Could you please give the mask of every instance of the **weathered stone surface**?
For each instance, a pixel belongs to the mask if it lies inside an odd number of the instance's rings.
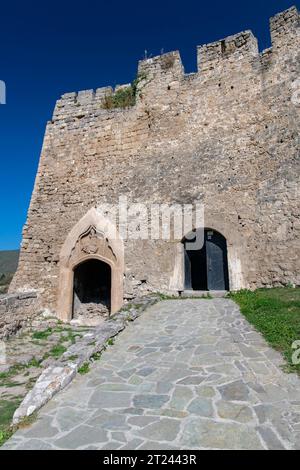
[[[120,392],[114,392],[116,393],[108,392],[103,392],[96,390],[90,399],[89,404],[91,407],[114,408],[119,408],[130,407],[132,402],[130,393]]]
[[[56,441],[56,446],[62,449],[70,449],[79,448],[84,446],[88,444],[97,444],[105,442],[107,439],[107,433],[102,429],[90,427],[91,426],[82,425],[73,430],[62,438]]]
[[[75,375],[78,367],[74,364],[70,364],[63,367],[51,367],[46,369],[41,375],[32,390],[28,393],[18,409],[15,412],[13,418],[13,424],[18,424],[21,419],[32,414],[39,409],[52,398],[52,396],[67,385]]]
[[[162,418],[159,422],[150,424],[146,426],[140,431],[138,431],[138,435],[139,435],[150,440],[163,441],[171,441],[175,440],[178,433],[180,429],[180,423],[178,420],[167,418]]]
[[[63,430],[65,432],[72,430],[77,424],[79,420],[83,421],[88,418],[91,413],[89,413],[85,410],[75,408],[66,406],[62,408],[57,412],[55,421],[59,430]]]
[[[254,417],[253,412],[247,405],[234,403],[232,402],[221,401],[217,403],[217,410],[219,418],[228,419],[244,423],[252,421]]]
[[[197,376],[191,376],[187,377],[178,381],[177,383],[180,385],[199,385],[204,379],[205,381],[205,377]]]
[[[190,413],[203,416],[209,417],[213,416],[214,412],[213,411],[212,401],[204,398],[195,398],[190,404],[187,409]]]
[[[185,427],[181,441],[182,445],[192,448],[223,449],[239,449],[243,450],[248,449],[264,449],[255,430],[251,429],[232,423],[221,423],[217,421],[209,420],[205,420],[198,418],[188,422]]]
[[[119,430],[126,430],[130,428],[126,423],[126,415],[111,413],[103,413],[95,412],[95,416],[91,417],[87,422],[88,425],[95,427],[100,427],[104,429],[112,430],[114,429]]]
[[[262,438],[270,450],[284,450],[284,447],[282,443],[275,434],[270,428],[265,428],[261,426],[257,428],[257,429]]]
[[[14,334],[24,326],[25,326],[28,321],[33,319],[36,314],[40,311],[40,305],[37,296],[37,292],[30,291],[28,292],[9,294],[0,295],[0,340],[5,339]]]
[[[193,397],[193,394],[191,390],[187,387],[182,387],[184,386],[178,387],[178,386],[174,389],[169,405],[169,407],[177,410],[184,410]]]
[[[52,424],[52,420],[49,416],[48,420],[47,417],[44,422],[39,421],[38,420],[34,428],[31,428],[27,430],[25,428],[25,433],[27,438],[37,438],[41,439],[46,438],[50,438],[55,436],[58,434],[59,430],[58,428],[53,426]]]
[[[37,290],[42,307],[49,308],[69,321],[72,314],[72,268],[88,256],[96,256],[110,261],[113,270],[112,297],[114,312],[124,301],[152,291],[175,292],[183,290],[183,265],[180,239],[162,240],[146,240],[126,239],[122,242],[95,236],[87,245],[87,238],[97,217],[95,208],[105,203],[118,204],[118,196],[126,194],[129,203],[190,203],[201,200],[205,208],[205,225],[222,233],[227,240],[231,290],[293,283],[300,286],[299,261],[299,84],[299,15],[295,6],[271,19],[272,48],[260,53],[256,39],[249,30],[198,48],[198,69],[196,73],[185,75],[178,51],[140,61],[138,71],[141,82],[135,105],[124,109],[103,109],[103,97],[108,88],[63,95],[56,104],[52,119],[47,125],[38,173],[24,230],[18,270],[11,285],[11,292],[28,285]],[[256,354],[253,348],[242,350],[244,357]],[[237,343],[243,340],[237,327],[234,339]],[[214,344],[214,338],[207,336],[207,343]],[[105,218],[97,225],[105,227]]]
[[[227,400],[238,401],[247,401],[249,396],[249,390],[247,386],[240,380],[238,380],[220,387],[218,389],[223,399]]]
[[[136,395],[133,400],[134,406],[142,408],[151,408],[149,409],[156,408],[160,408],[169,400],[169,396],[156,394],[155,395],[151,394],[146,394],[142,395]]]

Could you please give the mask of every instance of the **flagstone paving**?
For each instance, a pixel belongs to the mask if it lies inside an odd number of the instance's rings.
[[[293,374],[285,374],[280,367],[283,361],[280,355],[268,346],[260,334],[255,331],[241,315],[237,306],[229,299],[186,299],[164,301],[151,307],[116,338],[115,344],[109,347],[86,375],[80,375],[40,411],[38,420],[28,428],[20,429],[1,449],[9,449],[223,449],[291,449],[300,448],[300,379]]]

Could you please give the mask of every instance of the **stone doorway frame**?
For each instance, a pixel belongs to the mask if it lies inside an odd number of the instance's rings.
[[[97,259],[109,265],[111,270],[111,315],[117,312],[123,305],[124,252],[124,246],[123,241],[115,227],[109,219],[105,217],[94,208],[91,208],[73,228],[69,233],[63,245],[60,253],[59,270],[59,282],[57,300],[57,315],[60,320],[67,322],[72,319],[73,311],[73,295],[74,269],[80,264],[91,259]]]
[[[185,276],[184,283],[185,290],[207,291],[212,290],[229,291],[229,274],[227,241],[223,234],[214,229],[206,227],[202,229],[203,233],[203,245],[194,252],[187,249],[184,244],[190,240],[185,238],[188,236],[196,235],[197,230],[191,231],[182,239],[182,243],[184,246],[184,272]],[[217,239],[219,243],[217,245],[222,251],[222,260],[220,266],[220,259],[217,267],[217,271],[222,271],[223,283],[224,284],[223,288],[217,289],[218,288],[212,289],[208,286],[215,281],[215,277],[210,276],[208,268],[209,261],[213,259],[208,247],[209,241],[213,238],[215,245]],[[195,280],[193,276],[193,266],[198,266],[199,271],[197,271],[196,278],[200,278],[201,280],[197,282],[203,287],[195,288],[193,286]],[[187,266],[189,266],[189,282],[190,286],[187,286]],[[195,255],[197,252],[198,258],[192,260],[189,256]],[[199,255],[202,251],[202,258],[199,259]],[[213,274],[216,274],[215,270]]]
[[[244,288],[248,288],[247,284],[244,280],[244,273],[242,267],[242,261],[243,257],[242,254],[245,249],[243,241],[237,231],[231,228],[229,229],[225,226],[224,222],[211,221],[211,223],[206,223],[204,229],[207,229],[219,232],[226,239],[227,245],[227,261],[228,265],[229,287],[229,291],[237,291]],[[175,244],[175,253],[174,268],[169,287],[170,291],[176,292],[180,292],[184,291],[185,274],[184,253],[184,248],[183,239]],[[207,216],[206,220],[210,220]]]

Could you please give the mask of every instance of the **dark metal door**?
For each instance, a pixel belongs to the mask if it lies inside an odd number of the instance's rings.
[[[207,278],[208,290],[228,290],[228,283],[227,260],[227,252],[226,241],[223,236],[222,236],[216,232],[212,232],[208,231],[206,235],[206,244],[207,266]]]

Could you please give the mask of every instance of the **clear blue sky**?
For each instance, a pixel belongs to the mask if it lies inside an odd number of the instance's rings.
[[[18,248],[34,181],[46,122],[50,119],[56,100],[62,93],[130,82],[136,75],[137,61],[143,57],[145,49],[153,56],[159,54],[162,49],[166,52],[179,49],[187,72],[196,71],[196,45],[213,41],[250,28],[258,38],[260,50],[270,46],[268,21],[270,16],[293,5],[299,6],[299,1],[287,0],[261,0],[241,1],[222,0],[204,1],[198,0],[102,1],[87,0],[83,2],[56,0],[50,2],[32,1],[12,1],[0,3],[0,44],[1,50],[0,79],[7,83],[7,105],[0,105],[0,195],[1,207],[0,230],[0,250]]]

